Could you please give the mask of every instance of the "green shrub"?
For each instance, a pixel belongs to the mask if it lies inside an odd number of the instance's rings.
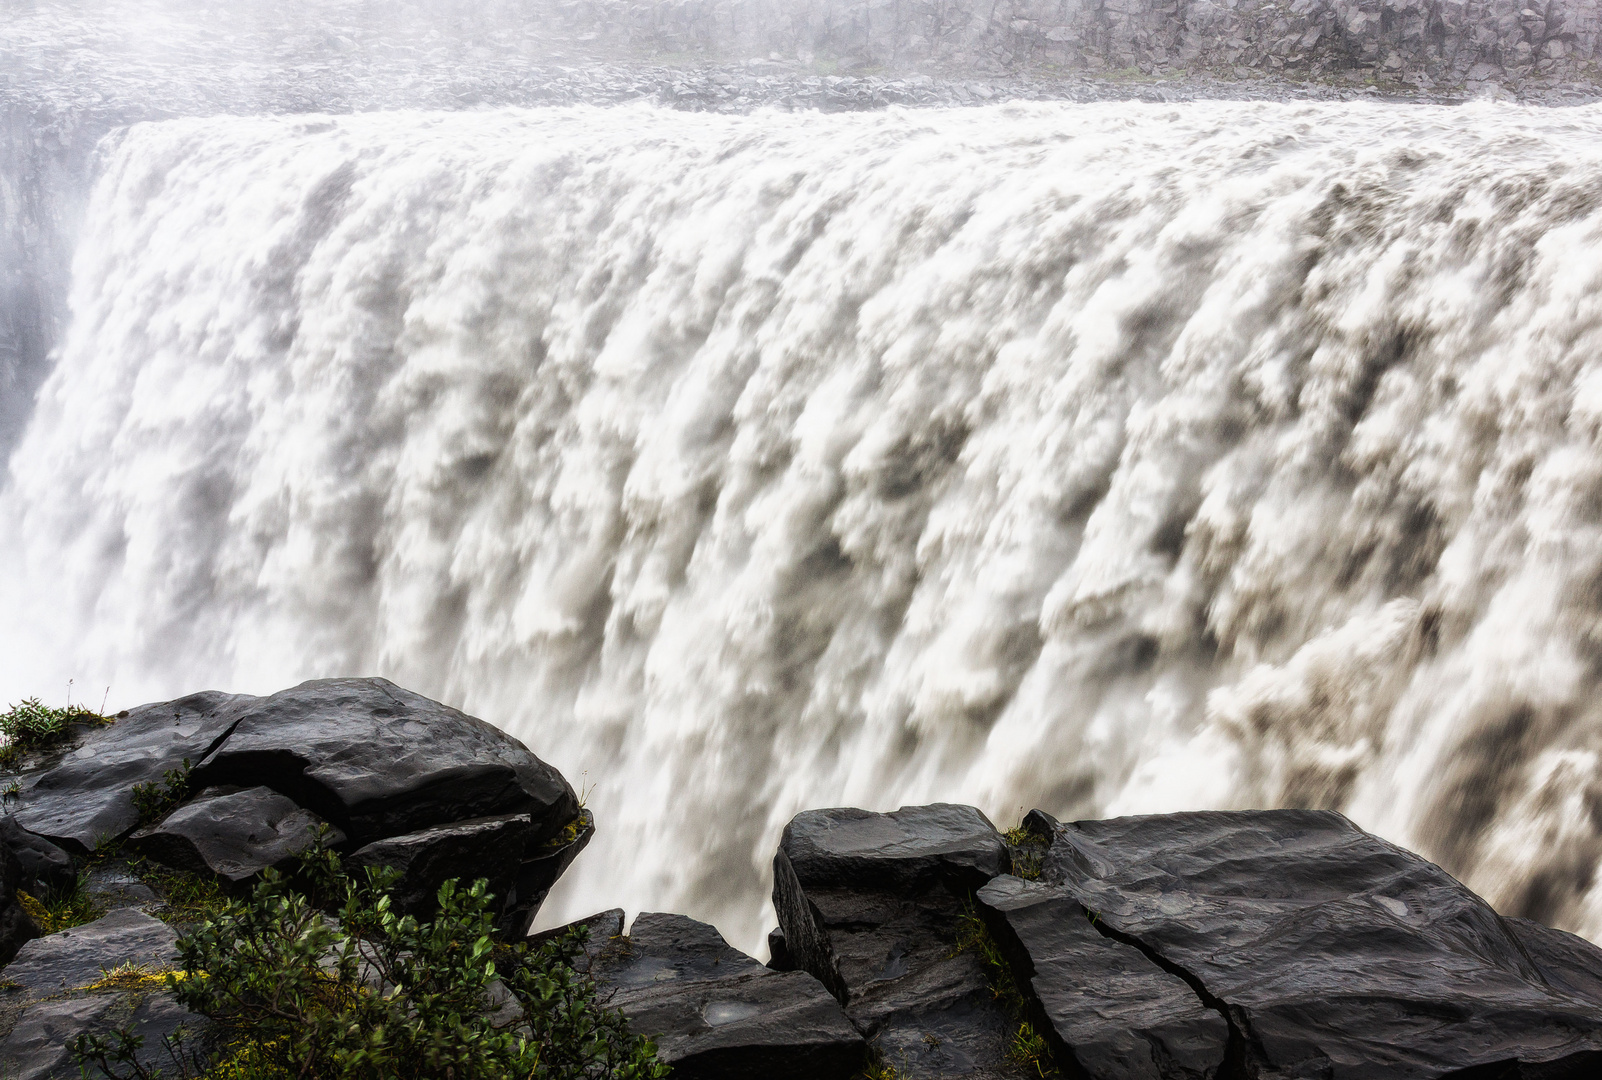
[[[242,1080],[658,1080],[669,1072],[648,1041],[631,1036],[621,1015],[603,1006],[593,983],[572,967],[583,941],[578,932],[536,949],[498,944],[492,935],[495,913],[484,880],[464,889],[452,880],[440,887],[436,917],[426,924],[390,910],[395,871],[368,869],[358,880],[346,876],[335,854],[322,846],[307,853],[293,880],[268,870],[248,899],[230,901],[179,943],[183,971],[168,976],[167,985],[180,1001],[217,1024],[224,1058],[207,1076]],[[147,1076],[134,1062],[138,1038],[122,1030],[108,1036],[80,1038],[72,1046],[80,1061],[116,1078]],[[509,994],[511,1006],[495,1009],[497,984]],[[320,908],[338,906],[332,919]]]

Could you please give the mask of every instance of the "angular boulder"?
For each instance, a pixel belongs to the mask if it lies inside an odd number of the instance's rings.
[[[228,734],[246,706],[258,699],[207,691],[173,701],[142,706],[109,725],[88,730],[79,746],[55,766],[26,781],[20,794],[21,806],[13,816],[22,828],[81,856],[94,850],[103,841],[121,840],[140,823],[132,792],[136,785],[161,783],[166,772],[181,768],[185,759],[198,763]]]
[[[128,842],[140,853],[168,865],[195,873],[212,873],[235,885],[247,882],[269,867],[284,869],[294,864],[299,853],[314,845],[324,820],[269,787],[240,788],[210,788],[170,813],[160,823],[133,833]],[[334,828],[328,838],[331,845],[343,843],[344,835]]]
[[[528,813],[459,821],[380,840],[365,846],[345,858],[346,869],[387,866],[401,872],[391,894],[395,910],[427,921],[437,908],[436,894],[443,880],[456,877],[465,887],[478,878],[487,878],[489,892],[504,903],[535,829]]]
[[[578,816],[562,833],[530,847],[517,870],[511,891],[507,895],[504,914],[500,927],[502,934],[511,939],[519,939],[527,935],[537,912],[554,884],[594,836],[594,819],[589,809],[581,809]]]
[[[979,890],[977,896],[996,941],[1006,955],[1015,978],[1031,999],[1034,1027],[1050,1041],[1057,1061],[1072,1062],[1085,1080],[1211,1080],[1224,1065],[1229,1029],[1221,1013],[1207,1006],[1187,983],[1161,968],[1137,948],[1098,933],[1084,909],[1067,890],[1003,874]]]
[[[870,1036],[879,1055],[905,1072],[922,1077],[1024,1077],[1027,1069],[1011,1060],[1008,1049],[1016,1027],[992,992],[992,974],[976,950],[961,948],[959,940],[973,892],[1010,867],[1005,843],[985,816],[973,807],[938,804],[881,814],[852,809],[809,811],[798,815],[785,830],[774,864],[774,899],[788,956],[796,967],[817,977],[838,999],[855,1025]]]
[[[104,971],[126,964],[156,969],[168,968],[178,961],[177,934],[170,926],[134,908],[118,909],[92,922],[27,942],[4,970],[4,978],[17,985],[31,997],[42,997],[85,988],[101,979]]]
[[[777,973],[727,944],[714,928],[681,915],[646,913],[637,918],[627,938],[615,942],[595,957],[589,970],[611,1005],[621,1010],[634,1034],[651,1037],[678,1080],[847,1080],[862,1067],[866,1044],[825,987],[804,972]]]
[[[529,815],[535,844],[556,836],[578,815],[577,797],[563,777],[515,739],[487,723],[378,678],[315,680],[241,706],[227,739],[196,764],[192,778],[195,786],[269,786],[340,828],[357,846],[459,820],[513,814]]]
[[[55,844],[22,828],[12,815],[0,819],[0,847],[6,848],[17,860],[20,870],[18,887],[37,898],[52,892],[67,892],[76,883],[76,869],[70,856]]]
[[[1182,977],[1229,1017],[1242,1075],[1263,1078],[1331,1077],[1335,1080],[1384,1080],[1454,1076],[1559,1077],[1602,1075],[1602,1006],[1593,972],[1602,970],[1602,951],[1574,937],[1503,920],[1482,900],[1432,863],[1358,829],[1342,815],[1328,811],[1280,810],[1192,813],[1060,824],[1035,811],[1025,826],[1050,840],[1042,875],[1095,915],[1098,925]]]

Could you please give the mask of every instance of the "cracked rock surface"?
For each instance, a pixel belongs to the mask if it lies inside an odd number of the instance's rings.
[[[1036,810],[1025,826],[1050,838],[1041,878],[1091,913],[1105,932],[1138,948],[1160,966],[1180,974],[1229,1018],[1237,1054],[1220,1075],[1262,1078],[1330,1077],[1348,1080],[1459,1075],[1585,1076],[1602,1069],[1602,997],[1597,993],[1602,951],[1579,938],[1500,916],[1486,903],[1434,864],[1359,829],[1337,812],[1302,810],[1193,813],[1060,824]]]

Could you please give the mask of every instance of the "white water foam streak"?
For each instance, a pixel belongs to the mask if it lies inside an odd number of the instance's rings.
[[[210,687],[263,693],[309,677],[377,672],[506,726],[590,790],[602,831],[547,907],[546,922],[608,906],[684,910],[759,948],[767,865],[784,822],[803,807],[971,801],[1005,823],[1034,804],[1063,816],[1264,805],[1328,806],[1438,859],[1500,905],[1602,937],[1602,780],[1602,137],[1602,111],[1203,103],[1178,107],[1037,105],[940,112],[704,117],[640,108],[176,122],[135,127],[108,146],[75,268],[72,324],[0,498],[1,693],[108,684],[121,705]]]

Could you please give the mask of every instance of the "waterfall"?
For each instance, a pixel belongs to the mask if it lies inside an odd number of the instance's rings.
[[[642,106],[140,123],[107,138],[72,270],[71,319],[0,494],[0,697],[109,686],[113,707],[210,688],[264,693],[310,677],[378,673],[505,726],[586,789],[601,832],[550,901],[546,923],[616,904],[706,917],[753,950],[769,925],[767,865],[784,822],[803,807],[972,801],[1005,826],[1031,805],[1065,818],[1209,807],[1326,806],[1436,859],[1500,906],[1602,938],[1602,698],[1602,110],[1203,102],[1176,106],[1038,104],[864,114],[691,115]]]

